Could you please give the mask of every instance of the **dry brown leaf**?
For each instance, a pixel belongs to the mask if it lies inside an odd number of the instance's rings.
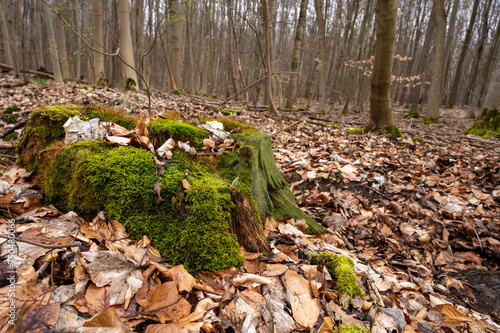
[[[319,316],[320,311],[317,300],[313,299],[310,293],[303,294],[292,296],[291,302],[290,302],[292,310],[293,317],[299,325],[307,329],[311,329],[315,324]]]
[[[178,321],[190,314],[191,306],[187,300],[180,296],[177,289],[176,282],[166,282],[159,286],[154,287],[149,296],[149,301],[145,302],[146,304],[145,311],[158,310],[153,312],[163,324],[168,321]]]
[[[195,283],[195,279],[190,273],[186,271],[183,265],[179,265],[173,267],[161,275],[171,281],[175,282],[179,292],[190,292],[193,288]]]
[[[439,311],[440,311],[446,321],[451,322],[459,323],[463,322],[470,321],[470,318],[466,315],[456,309],[453,305],[449,304],[444,304],[436,306],[432,309]]]

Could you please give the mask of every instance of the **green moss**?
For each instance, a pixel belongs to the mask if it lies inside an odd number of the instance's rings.
[[[240,252],[238,243],[235,236],[226,232],[229,227],[228,223],[234,205],[231,200],[231,190],[223,180],[212,176],[207,176],[200,179],[192,179],[191,188],[176,198],[176,202],[180,203],[185,200],[189,203],[185,211],[180,215],[187,218],[178,221],[183,225],[174,243],[173,241],[174,262],[182,262],[188,271],[197,271],[202,270],[215,271],[225,267],[242,265],[244,259]]]
[[[12,124],[14,124],[17,120],[20,117],[17,115],[11,114],[13,115],[10,115],[7,119],[7,123]]]
[[[500,136],[500,120],[499,111],[496,109],[483,109],[482,114],[470,128],[463,132],[465,134],[471,134],[487,138],[498,136]]]
[[[18,135],[17,132],[12,132],[4,136],[3,141],[11,141],[17,138]]]
[[[80,110],[80,106],[71,104],[73,105],[65,105],[47,106],[41,107],[32,112],[30,119],[24,129],[17,145],[16,151],[20,154],[16,163],[30,171],[37,171],[39,167],[40,163],[39,153],[43,150],[55,142],[64,139],[65,133],[63,126],[67,119],[78,114]]]
[[[415,142],[423,142],[423,139],[419,137],[415,137],[411,139]]]
[[[420,118],[420,114],[417,112],[415,113],[410,113],[406,114],[403,118],[405,119]]]
[[[370,333],[370,330],[360,325],[352,324],[339,324],[339,326],[332,332],[337,333]]]
[[[426,119],[420,122],[420,124],[438,124],[440,123],[439,119],[438,119],[428,118],[430,119]]]
[[[14,112],[20,111],[21,109],[15,105],[11,106],[10,106],[6,108],[3,112],[3,114],[7,115],[8,114],[12,114]]]
[[[364,129],[362,128],[350,128],[352,129],[347,129],[346,132],[348,135],[357,135],[362,134],[364,133]]]
[[[185,123],[162,119],[153,121],[147,124],[148,131],[149,131],[152,143],[156,147],[164,143],[169,138],[174,138],[174,140],[189,141],[197,145],[200,145],[203,139],[207,138],[211,135],[208,132],[191,125]]]
[[[164,257],[171,258],[174,264],[183,264],[191,272],[202,270],[214,271],[240,265],[243,261],[236,238],[227,232],[232,210],[236,207],[231,201],[231,188],[227,182],[214,175],[190,170],[193,175],[187,178],[191,185],[190,189],[178,192],[179,183],[184,177],[184,165],[180,163],[170,164],[163,175],[157,175],[153,157],[147,150],[130,147],[108,148],[100,142],[88,141],[57,149],[49,163],[43,164],[43,187],[48,202],[56,204],[61,209],[75,211],[88,219],[101,210],[105,211],[108,218],[115,219],[123,223],[132,239],[140,240],[145,234],[154,239],[153,243]],[[164,201],[157,206],[154,188],[156,181],[162,184],[161,195]]]
[[[119,109],[100,104],[96,104],[88,107],[85,111],[81,118],[83,120],[88,120],[94,118],[98,118],[102,121],[115,123],[129,130],[135,129],[137,122],[137,117],[132,115],[128,115],[124,113]]]
[[[396,138],[397,137],[402,137],[402,134],[399,128],[395,126],[388,126],[390,127],[385,127],[385,132],[389,135]]]
[[[314,260],[319,264],[323,265],[328,269],[335,279],[335,287],[342,297],[343,295],[352,298],[357,296],[364,297],[365,293],[358,285],[356,275],[354,272],[354,264],[351,258],[343,256],[338,256],[334,254],[326,252],[312,255]]]
[[[224,125],[224,129],[229,132],[239,133],[257,131],[257,128],[253,125],[249,124],[245,124],[228,118],[223,118],[219,119],[215,119],[215,120],[220,122]]]
[[[30,171],[37,171],[39,167],[40,163],[39,153],[52,144],[57,141],[63,140],[65,136],[63,125],[69,118],[80,114],[82,110],[80,105],[71,104],[69,105],[58,105],[41,107],[33,111],[29,121],[23,131],[16,149],[19,153],[19,157],[17,161],[18,165],[24,167]],[[86,109],[82,115],[82,119],[86,120],[90,118],[99,118],[105,121],[112,121],[128,129],[133,129],[136,125],[136,118],[132,116],[124,114],[117,109],[101,105],[91,105]]]
[[[177,95],[181,95],[184,91],[181,89],[176,89],[172,92]]]
[[[126,83],[124,90],[127,91],[136,91],[137,85],[137,84],[131,77],[127,78]]]
[[[241,111],[229,109],[216,109],[215,111],[219,112],[226,116],[228,116],[232,114],[236,114],[237,115],[241,114]]]

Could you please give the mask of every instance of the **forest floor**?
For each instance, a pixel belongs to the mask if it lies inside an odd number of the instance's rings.
[[[48,327],[60,330],[80,326],[86,322],[88,327],[116,327],[116,332],[126,332],[129,326],[136,331],[159,332],[215,331],[238,332],[278,332],[301,331],[330,332],[339,322],[359,324],[379,333],[393,328],[400,332],[500,332],[500,141],[495,138],[486,139],[460,134],[474,122],[464,118],[466,110],[441,109],[441,124],[422,125],[419,119],[403,119],[408,110],[395,106],[395,114],[404,138],[394,139],[384,135],[361,134],[357,131],[368,123],[368,114],[358,113],[322,115],[308,111],[282,112],[283,119],[269,115],[263,107],[245,106],[243,102],[231,102],[223,106],[219,100],[166,93],[153,93],[152,104],[155,114],[177,109],[190,122],[202,117],[223,117],[215,108],[235,109],[242,113],[229,116],[241,122],[252,122],[271,137],[277,166],[286,178],[301,207],[325,226],[329,232],[315,236],[305,235],[296,220],[266,220],[264,228],[276,254],[270,258],[246,252],[244,267],[214,273],[202,273],[195,279],[183,269],[156,262],[150,254],[141,266],[147,243],[124,241],[124,227],[100,214],[90,224],[71,213],[58,212],[57,207],[45,206],[33,176],[12,164],[14,150],[4,150],[0,164],[0,234],[8,235],[8,217],[16,217],[19,252],[16,293],[18,331],[44,331]],[[55,85],[32,84],[16,87],[5,87],[17,81],[3,74],[0,79],[0,111],[14,105],[20,107],[18,123],[38,106],[90,102],[115,105],[129,112],[148,112],[147,96],[141,93],[91,87],[77,84]],[[367,295],[362,299],[357,296],[347,305],[334,290],[329,274],[310,264],[310,252],[328,251],[349,256],[354,260],[358,282]],[[0,299],[7,302],[9,287],[6,242],[1,241]],[[72,243],[76,238],[87,252],[72,251],[69,247],[53,249],[39,245]],[[146,282],[134,290],[129,278],[138,269]],[[8,307],[0,309],[0,323],[8,330]],[[124,255],[112,256],[107,250],[120,250]],[[4,122],[0,127],[0,134],[8,125]]]

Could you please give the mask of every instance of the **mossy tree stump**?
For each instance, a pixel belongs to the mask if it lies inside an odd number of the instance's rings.
[[[102,209],[108,217],[123,223],[131,238],[138,239],[147,234],[164,257],[171,258],[174,264],[182,263],[192,272],[203,270],[214,271],[241,264],[243,260],[239,247],[243,246],[247,251],[270,254],[270,248],[263,234],[262,219],[272,214],[276,219],[289,216],[306,219],[310,232],[317,233],[323,230],[316,221],[300,210],[285,180],[276,167],[269,136],[256,131],[234,134],[234,139],[245,144],[232,152],[227,152],[211,158],[204,156],[194,157],[175,149],[173,161],[160,168],[151,153],[143,149],[130,146],[126,147],[110,148],[100,142],[86,141],[67,146],[63,146],[64,132],[62,126],[68,118],[79,113],[79,106],[45,107],[34,112],[30,121],[22,133],[18,164],[34,171],[38,170],[47,201],[64,210],[74,210],[89,219]],[[151,141],[157,147],[170,137],[176,140],[189,141],[199,149],[203,138],[209,137],[210,133],[190,125],[169,120],[159,120],[148,123]],[[129,116],[119,117],[116,110],[105,110],[117,117],[111,121],[132,129],[137,121]],[[237,176],[241,176],[236,186],[230,185]],[[39,133],[51,132],[41,140]]]

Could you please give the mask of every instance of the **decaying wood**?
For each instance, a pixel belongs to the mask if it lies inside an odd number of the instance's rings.
[[[249,252],[261,252],[267,254],[271,254],[271,249],[262,231],[262,227],[255,216],[252,206],[248,198],[243,195],[239,191],[235,190],[231,196],[231,198],[236,207],[231,216],[231,221],[229,229],[231,233],[236,235],[239,243],[241,245]]]

